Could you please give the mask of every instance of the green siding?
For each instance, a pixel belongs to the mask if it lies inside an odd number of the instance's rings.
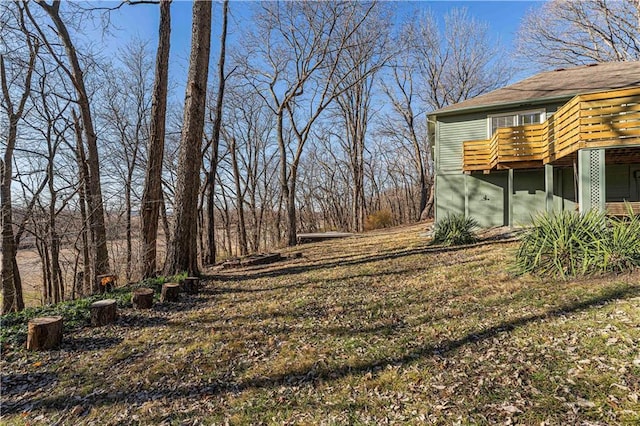
[[[560,204],[561,210],[575,211],[577,207],[576,183],[574,177],[574,173],[573,166],[569,168],[561,168],[556,174],[555,190],[554,197]]]
[[[502,226],[508,223],[507,215],[505,210],[508,181],[508,172],[501,171],[485,175],[480,173],[468,176],[468,206],[469,216],[474,217],[482,227]]]
[[[514,214],[513,222],[514,226],[519,226],[529,224],[532,218],[545,211],[545,190],[544,169],[528,171],[514,170],[513,214]]]
[[[436,166],[438,172],[443,172],[462,171],[463,159],[463,142],[469,140],[486,139],[487,135],[487,127],[486,114],[475,114],[475,115],[451,118],[451,117],[444,118],[438,122],[436,150],[437,155]]]
[[[455,174],[451,175],[436,175],[436,217],[439,220],[450,214],[464,214],[465,211],[464,206],[465,201],[464,188],[464,174]]]

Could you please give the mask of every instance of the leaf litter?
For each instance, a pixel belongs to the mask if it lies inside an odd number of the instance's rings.
[[[431,246],[421,235],[422,225],[369,233],[344,240],[298,246],[305,256],[274,265],[212,272],[201,295],[184,297],[179,304],[158,305],[150,311],[121,310],[117,323],[101,328],[83,328],[66,333],[61,349],[45,352],[26,352],[20,345],[6,346],[2,353],[2,423],[11,424],[302,424],[626,424],[640,421],[640,296],[639,274],[569,282],[544,281],[528,277],[512,277],[507,273],[516,245],[512,242],[482,243],[467,247],[443,249]]]

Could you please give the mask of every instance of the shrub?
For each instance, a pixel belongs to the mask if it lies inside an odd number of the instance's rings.
[[[628,218],[616,219],[611,219],[607,240],[603,247],[603,263],[602,268],[606,271],[616,272],[616,273],[633,270],[640,267],[640,216],[631,214]]]
[[[440,244],[448,246],[455,245],[470,244],[477,241],[477,237],[475,231],[479,226],[477,222],[474,219],[466,217],[463,215],[460,214],[456,215],[448,215],[442,220],[436,222],[434,229],[432,244]]]
[[[565,278],[571,276],[589,274],[598,269],[597,265],[602,261],[596,258],[601,255],[601,247],[606,239],[606,219],[603,214],[592,212],[582,215],[577,212],[563,211],[559,213],[541,215],[533,220],[532,227],[524,232],[516,256],[516,268],[523,273],[531,273],[535,275]]]
[[[516,272],[521,273],[529,273],[543,277],[566,278],[610,272],[621,272],[640,267],[640,220],[636,215],[627,220],[609,219],[604,214],[593,211],[583,214],[576,212],[564,211],[556,214],[544,214],[534,219],[532,226],[523,233],[516,256]]]
[[[366,217],[364,226],[365,230],[372,230],[385,228],[391,226],[393,223],[393,216],[390,210],[384,209],[371,214]]]

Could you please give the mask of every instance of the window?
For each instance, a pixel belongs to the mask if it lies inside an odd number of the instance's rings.
[[[519,126],[524,125],[541,123],[545,118],[545,114],[544,110],[538,110],[534,111],[529,111],[497,115],[488,116],[488,136],[490,139],[498,128]]]

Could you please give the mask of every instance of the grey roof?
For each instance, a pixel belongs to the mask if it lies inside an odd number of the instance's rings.
[[[595,64],[551,71],[538,74],[514,84],[493,91],[440,109],[429,115],[446,115],[471,110],[482,109],[504,105],[533,102],[548,99],[570,98],[578,94],[629,87],[640,86],[640,60],[630,62],[615,62]]]

